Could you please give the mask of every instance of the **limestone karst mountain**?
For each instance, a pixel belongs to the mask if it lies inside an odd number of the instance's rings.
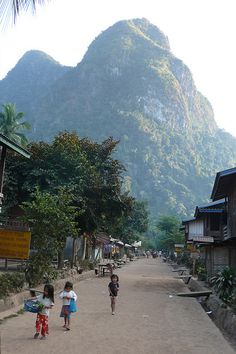
[[[45,54],[33,51],[26,54],[4,80],[0,81],[0,103],[13,102],[17,104],[17,109],[26,113],[26,118],[33,127],[30,138],[36,140],[50,140],[58,132],[64,130],[76,130],[81,137],[87,137],[100,141],[110,136],[120,140],[119,148],[117,154],[126,167],[125,185],[137,198],[148,200],[152,214],[169,213],[183,216],[191,213],[195,205],[208,200],[215,173],[219,170],[232,167],[236,164],[236,139],[219,129],[216,124],[212,108],[208,100],[196,88],[189,68],[171,52],[168,38],[155,26],[145,19],[134,19],[117,23],[100,34],[91,44],[82,61],[74,68],[63,67]]]

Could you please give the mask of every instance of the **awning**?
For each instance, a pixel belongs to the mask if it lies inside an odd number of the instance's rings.
[[[121,246],[124,246],[124,243],[123,242],[119,240],[120,241],[116,241],[115,243]]]
[[[128,248],[132,248],[132,246],[128,244],[125,244],[124,247]]]
[[[137,241],[133,243],[132,246],[135,247],[141,247],[142,243],[142,241]]]
[[[114,242],[114,243],[118,241],[118,239],[112,238],[110,235],[110,242]]]

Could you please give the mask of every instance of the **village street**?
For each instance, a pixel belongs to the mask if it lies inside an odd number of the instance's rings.
[[[159,259],[143,259],[132,262],[118,271],[120,279],[120,292],[117,304],[117,311],[115,315],[111,315],[107,285],[110,277],[88,279],[75,284],[74,289],[79,297],[79,311],[72,317],[71,331],[65,332],[62,327],[63,323],[59,316],[61,305],[60,301],[57,297],[55,307],[51,312],[49,322],[50,334],[46,341],[33,339],[35,314],[26,313],[6,321],[0,326],[1,332],[1,354],[31,354],[35,353],[54,354],[87,354],[122,353],[131,354],[135,353],[170,354],[231,354],[235,353],[218,329],[204,311],[196,299],[178,297],[173,294],[187,290],[182,280],[175,279],[170,267]]]

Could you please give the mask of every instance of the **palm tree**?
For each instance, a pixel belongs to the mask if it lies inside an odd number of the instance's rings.
[[[43,5],[51,0],[2,0],[4,1],[0,1],[0,23],[8,24],[10,19],[12,18],[13,19],[13,23],[15,24],[17,16],[21,13],[28,10],[30,8],[33,13],[35,12],[37,5]]]
[[[15,105],[11,103],[10,103],[3,105],[3,110],[0,114],[0,133],[1,133],[17,143],[24,146],[27,144],[27,139],[24,134],[20,132],[25,129],[30,129],[30,124],[26,122],[20,122],[24,115],[23,111],[18,113],[17,114]]]

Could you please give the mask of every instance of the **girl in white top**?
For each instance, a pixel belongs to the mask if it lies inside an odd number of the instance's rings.
[[[70,309],[70,305],[71,301],[75,301],[77,300],[77,296],[75,292],[73,290],[73,284],[70,282],[66,282],[64,289],[60,294],[59,296],[62,300],[63,301],[62,306],[60,317],[63,317],[64,319],[64,323],[63,327],[67,329],[65,330],[70,330],[70,316],[71,312]]]
[[[46,335],[50,334],[49,333],[48,323],[49,311],[53,306],[54,304],[54,288],[51,284],[47,284],[44,286],[44,290],[43,294],[41,294],[35,297],[35,298],[40,304],[40,309],[38,313],[37,312],[36,325],[36,332],[34,336],[35,340],[39,337],[40,331],[41,329],[41,339],[46,339]]]

